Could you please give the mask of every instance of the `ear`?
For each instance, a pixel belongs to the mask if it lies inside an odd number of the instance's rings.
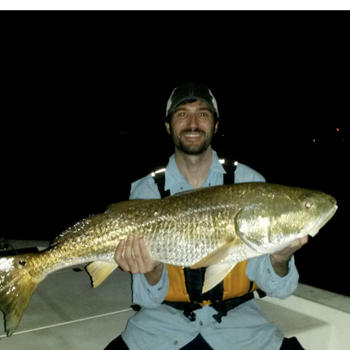
[[[219,121],[217,121],[214,127],[214,133],[215,135],[218,129]]]
[[[171,135],[170,123],[166,121],[165,124],[166,129],[168,134]]]

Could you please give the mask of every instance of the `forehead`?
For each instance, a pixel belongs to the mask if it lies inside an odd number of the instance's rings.
[[[207,110],[211,111],[211,110],[208,105],[204,102],[200,100],[196,100],[198,101],[183,103],[176,107],[174,111],[175,112],[179,110]]]

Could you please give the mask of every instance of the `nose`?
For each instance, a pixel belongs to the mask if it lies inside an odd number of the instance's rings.
[[[196,114],[194,113],[190,113],[187,119],[187,126],[194,129],[197,127],[198,127],[199,123],[198,122],[198,118]]]

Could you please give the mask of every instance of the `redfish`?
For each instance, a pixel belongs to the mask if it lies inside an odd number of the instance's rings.
[[[5,317],[5,329],[8,336],[12,335],[18,325],[36,287],[49,274],[60,269],[82,263],[91,263],[86,267],[95,288],[118,266],[113,258],[118,242],[132,234],[137,234],[143,237],[153,259],[167,264],[194,268],[207,267],[203,289],[203,293],[209,290],[222,280],[237,263],[260,255],[273,253],[282,249],[294,241],[307,235],[315,236],[320,229],[328,222],[337,210],[336,200],[331,196],[318,191],[265,183],[254,182],[205,188],[178,194],[161,199],[143,200],[131,200],[111,205],[104,213],[93,215],[80,221],[60,234],[48,249],[38,253],[31,253],[0,258],[0,307]]]

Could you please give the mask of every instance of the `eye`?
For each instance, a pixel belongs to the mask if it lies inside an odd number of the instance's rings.
[[[309,209],[312,207],[312,203],[310,202],[306,202],[305,205],[306,208]]]
[[[186,113],[184,112],[178,112],[175,116],[175,117],[180,118],[182,118],[186,116]]]

